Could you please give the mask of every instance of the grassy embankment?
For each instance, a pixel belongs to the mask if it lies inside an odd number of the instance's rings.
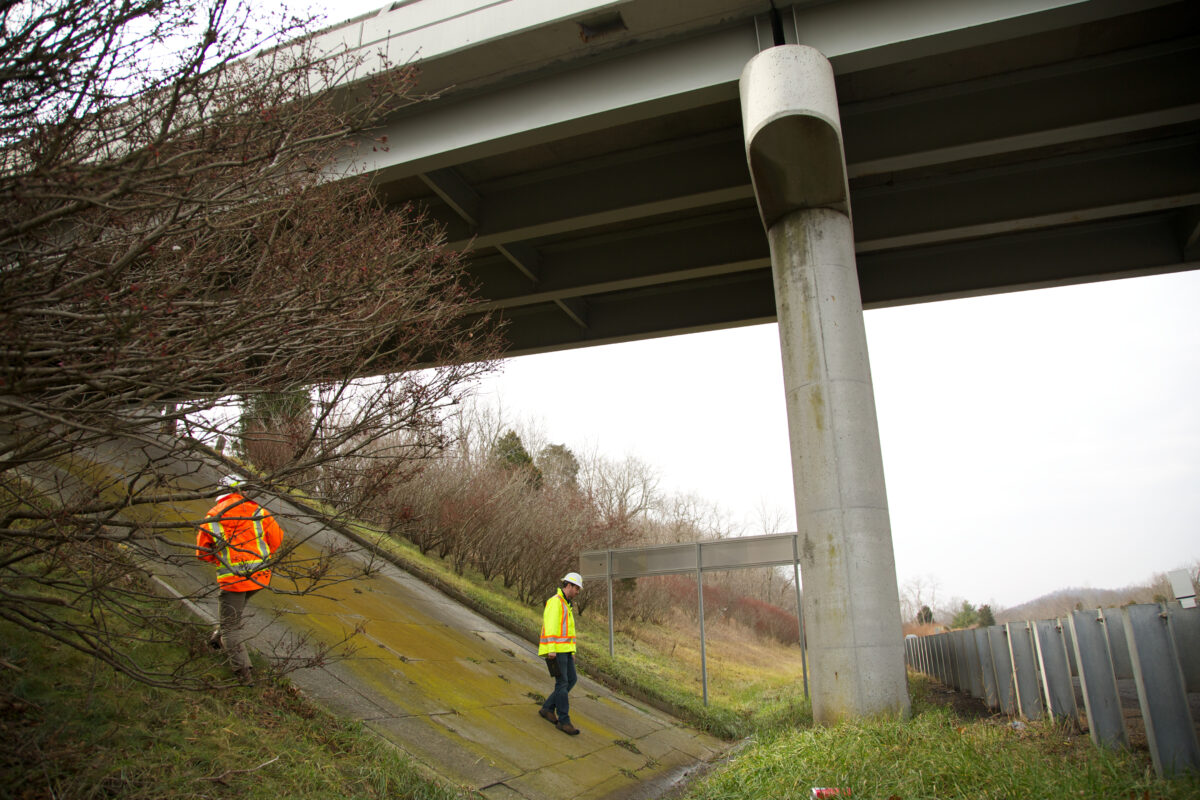
[[[65,645],[25,634],[10,622],[0,620],[0,798],[117,798],[156,800],[205,797],[236,798],[399,798],[403,800],[450,800],[463,796],[434,777],[424,775],[408,760],[356,722],[334,719],[283,683],[202,693],[164,690],[134,682]],[[141,645],[165,663],[189,658],[208,662],[215,680],[228,676],[228,669],[207,648],[194,626],[181,625],[178,645]]]
[[[845,724],[829,728],[775,730],[759,735],[731,761],[691,786],[679,800],[748,800],[755,798],[807,798],[812,786],[843,787],[860,800],[1027,800],[1045,798],[1069,798],[1139,800],[1182,800],[1200,797],[1200,775],[1164,781],[1154,777],[1148,753],[1100,751],[1087,736],[1051,722],[1014,725],[1006,718],[962,715],[945,703],[931,701],[931,680],[909,673],[914,715],[907,723],[891,720]]]

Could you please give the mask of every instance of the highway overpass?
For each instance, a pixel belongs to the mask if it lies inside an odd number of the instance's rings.
[[[512,355],[772,321],[775,316],[768,247],[747,171],[737,82],[747,60],[774,42],[769,1],[720,0],[596,2],[592,0],[419,0],[387,7],[324,35],[372,54],[385,50],[393,61],[418,61],[424,90],[443,94],[396,119],[385,132],[389,147],[367,164],[389,201],[418,201],[446,226],[451,242],[469,250],[487,304],[507,321]],[[1147,0],[923,0],[840,0],[789,5],[775,0],[785,41],[809,44],[829,57],[836,75],[863,303],[868,308],[1188,269],[1200,262],[1200,3]]]

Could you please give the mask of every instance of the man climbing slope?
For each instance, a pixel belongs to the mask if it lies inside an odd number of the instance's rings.
[[[221,481],[224,490],[198,530],[196,541],[196,554],[199,559],[218,565],[217,578],[220,590],[219,611],[219,626],[210,639],[212,646],[224,648],[239,679],[246,684],[252,681],[251,664],[245,645],[243,614],[250,596],[270,584],[271,572],[268,566],[270,557],[282,544],[282,530],[269,511],[243,496],[244,479],[232,474]]]

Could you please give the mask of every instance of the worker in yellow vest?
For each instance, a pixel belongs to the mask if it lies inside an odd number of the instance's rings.
[[[582,589],[582,579],[578,572],[570,572],[562,578],[561,585],[556,594],[548,599],[545,605],[538,652],[539,656],[545,658],[550,675],[555,678],[554,690],[542,705],[539,714],[567,735],[578,735],[580,731],[572,725],[569,715],[569,693],[577,681],[575,661],[576,643],[576,634],[571,602]]]

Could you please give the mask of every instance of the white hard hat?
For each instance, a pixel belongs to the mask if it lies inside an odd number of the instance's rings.
[[[562,581],[573,584],[582,589],[583,585],[582,578],[578,572],[568,572],[562,579]]]

